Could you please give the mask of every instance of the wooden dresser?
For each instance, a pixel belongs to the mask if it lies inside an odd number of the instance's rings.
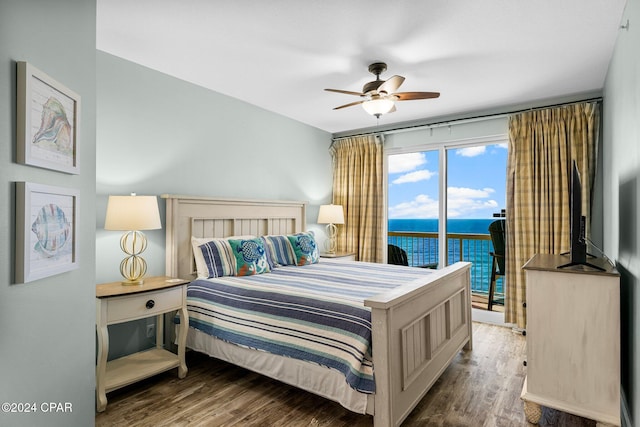
[[[595,420],[601,425],[611,425],[620,426],[620,331],[619,274],[605,259],[590,259],[589,262],[604,268],[604,272],[581,266],[560,269],[556,267],[568,262],[568,256],[539,254],[531,258],[523,267],[526,275],[527,339],[527,373],[521,397],[524,401],[526,415],[529,422],[538,424],[541,413],[541,405]]]

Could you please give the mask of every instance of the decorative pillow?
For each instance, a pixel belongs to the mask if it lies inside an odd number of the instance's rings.
[[[191,237],[191,242],[196,266],[197,278],[207,278],[213,276],[209,276],[209,272],[200,246],[211,241],[218,240],[240,239],[251,238],[256,238],[252,235],[244,235],[242,236],[233,236],[226,238],[214,238],[210,237],[206,238]]]
[[[214,240],[211,240],[199,246],[200,253],[202,254],[206,267],[206,278],[212,278],[226,276],[232,276],[236,274],[236,259],[234,255],[232,247],[229,240],[221,239]]]
[[[296,265],[300,266],[317,263],[319,259],[319,255],[313,231],[305,232],[287,236],[287,237],[290,242],[296,256]]]
[[[271,236],[261,236],[264,243],[267,260],[271,269],[278,267],[289,265],[297,265],[297,260],[296,255],[290,242],[286,235],[275,235]]]
[[[232,239],[229,242],[236,260],[236,276],[245,276],[270,272],[269,264],[267,262],[263,240],[259,238],[253,239],[244,239],[240,240]]]

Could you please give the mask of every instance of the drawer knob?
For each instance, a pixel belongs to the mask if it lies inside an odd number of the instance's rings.
[[[155,305],[155,304],[154,300],[148,300],[146,303],[146,308],[148,309],[152,309]]]

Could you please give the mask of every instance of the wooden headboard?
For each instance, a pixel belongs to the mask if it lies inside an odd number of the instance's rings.
[[[195,277],[195,266],[190,237],[225,237],[242,235],[292,234],[306,230],[306,212],[307,202],[295,201],[249,200],[176,195],[161,195],[166,201],[166,275],[190,280]]]

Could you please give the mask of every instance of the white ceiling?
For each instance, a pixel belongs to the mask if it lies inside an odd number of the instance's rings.
[[[366,69],[370,63],[380,61],[388,63],[388,70],[380,78],[385,79],[395,74],[407,77],[399,91],[436,91],[442,93],[439,99],[398,102],[396,112],[380,117],[380,125],[487,110],[506,105],[519,105],[597,91],[602,87],[621,22],[625,0],[340,0],[181,0],[97,0],[97,49],[244,101],[332,133],[376,126],[376,119],[357,106],[334,111],[333,107],[359,100],[354,96],[325,92],[326,87],[359,92],[366,82],[375,79]]]

